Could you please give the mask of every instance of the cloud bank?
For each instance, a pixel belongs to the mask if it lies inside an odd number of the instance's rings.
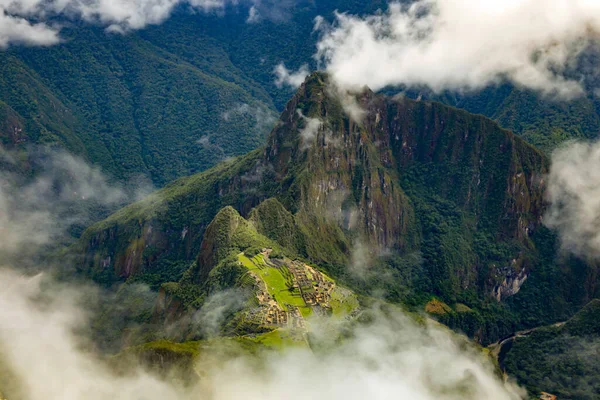
[[[288,69],[283,63],[279,63],[274,70],[274,73],[276,77],[275,84],[278,88],[283,88],[284,86],[288,86],[293,88],[297,88],[303,83],[305,79],[310,73],[308,65],[304,65],[297,71],[293,72]]]
[[[552,163],[548,179],[547,196],[550,206],[544,218],[545,225],[558,230],[563,249],[583,258],[600,258],[600,142],[587,143],[583,142],[571,142],[556,150],[552,155]]]
[[[524,398],[521,390],[499,378],[480,352],[452,336],[444,329],[434,326],[420,326],[400,312],[375,309],[371,312],[369,322],[358,324],[341,343],[327,346],[322,351],[314,352],[305,347],[281,352],[260,353],[253,356],[239,356],[232,359],[217,358],[218,362],[204,363],[201,380],[195,386],[185,388],[178,382],[160,378],[140,368],[128,367],[127,373],[117,372],[101,357],[90,351],[85,340],[75,333],[87,322],[88,315],[77,306],[78,290],[66,287],[54,290],[42,276],[26,277],[4,269],[0,274],[0,284],[4,289],[0,293],[0,370],[11,375],[0,375],[0,384],[4,390],[31,400],[159,399],[165,400],[306,399],[343,400],[364,399],[381,400],[393,398],[420,400],[515,400]],[[326,340],[330,333],[324,330]]]
[[[592,0],[509,0],[505,1],[483,0],[419,0],[409,5],[391,3],[387,12],[363,17],[337,13],[334,25],[324,24],[321,18],[316,21],[322,33],[315,57],[334,78],[339,85],[348,88],[359,89],[366,85],[375,91],[391,85],[426,86],[438,92],[444,90],[476,90],[507,79],[516,84],[548,95],[569,98],[582,93],[581,83],[568,78],[565,73],[588,43],[597,37],[600,27],[600,2]]]

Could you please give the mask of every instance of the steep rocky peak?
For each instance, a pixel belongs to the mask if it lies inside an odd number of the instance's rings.
[[[292,164],[310,160],[312,155],[317,152],[317,158],[321,156],[321,151],[325,148],[331,149],[338,148],[343,144],[348,148],[344,136],[353,133],[358,136],[361,132],[360,125],[361,121],[352,112],[361,113],[365,104],[368,104],[375,95],[370,89],[366,88],[360,93],[349,94],[341,91],[332,84],[327,74],[322,72],[315,72],[307,77],[296,93],[287,104],[276,126],[268,138],[265,154],[268,161],[272,162],[279,172],[285,174]]]
[[[418,183],[437,195],[450,199],[460,207],[488,220],[510,236],[523,236],[538,223],[534,219],[521,217],[525,212],[539,215],[543,206],[539,181],[547,166],[547,161],[541,153],[489,119],[437,103],[413,100],[402,96],[391,97],[374,93],[367,88],[357,93],[346,93],[336,89],[326,74],[314,73],[308,77],[288,104],[277,125],[269,137],[264,156],[286,187],[296,186],[298,208],[339,217],[342,228],[358,227],[360,232],[366,233],[369,242],[386,247],[404,247],[414,213],[401,185],[404,176],[414,180],[421,173]],[[503,208],[504,216],[497,214]]]
[[[221,257],[222,243],[251,244],[257,236],[263,235],[289,250],[319,262],[340,265],[345,263],[355,242],[378,252],[405,254],[422,251],[437,270],[431,272],[433,282],[444,281],[457,291],[481,281],[492,287],[509,286],[513,276],[522,282],[531,269],[522,253],[532,246],[529,237],[539,224],[543,209],[543,185],[540,179],[547,170],[547,160],[534,148],[488,119],[437,103],[376,94],[367,89],[355,94],[340,93],[329,82],[327,74],[315,73],[308,77],[288,104],[263,149],[203,173],[175,182],[160,192],[160,207],[152,203],[133,205],[86,232],[86,261],[101,273],[106,275],[111,263],[120,271],[121,260],[132,260],[127,271],[152,271],[173,260],[189,260],[197,254],[198,276],[204,278]],[[511,243],[505,259],[518,261],[513,265],[495,260],[486,276],[477,277],[481,260],[473,240],[481,239]],[[141,227],[151,220],[155,239],[146,240]],[[447,257],[444,249],[461,248]]]

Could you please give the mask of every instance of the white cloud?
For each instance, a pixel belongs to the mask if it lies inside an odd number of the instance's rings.
[[[89,204],[102,207],[113,207],[124,204],[128,197],[121,187],[109,184],[106,178],[99,169],[89,165],[82,160],[62,150],[51,150],[43,148],[33,148],[31,160],[38,172],[33,180],[24,179],[21,175],[4,172],[0,175],[0,253],[3,257],[11,253],[18,253],[28,248],[26,254],[31,255],[32,249],[59,239],[72,226],[89,220]],[[13,158],[11,153],[4,150],[2,152]]]
[[[92,316],[87,311],[97,289],[58,283],[42,275],[28,277],[6,268],[0,271],[0,391],[19,389],[20,396],[8,397],[40,400],[161,399],[165,400],[306,399],[349,400],[403,398],[419,400],[522,400],[521,389],[502,381],[484,355],[441,327],[419,325],[399,311],[369,310],[371,317],[363,320],[371,322],[346,325],[344,340],[333,341],[327,326],[316,331],[327,332],[328,350],[314,351],[306,347],[231,359],[216,358],[219,362],[205,364],[198,386],[183,387],[180,382],[162,379],[133,364],[123,371],[94,351],[87,334],[91,329]],[[110,203],[119,202],[123,195],[121,189],[108,186],[99,171],[63,152],[49,152],[40,178],[18,190],[13,186],[0,192],[0,242],[0,250],[15,250],[4,242],[13,235],[23,238],[19,244],[29,252],[53,239],[52,234],[42,240],[29,240],[24,236],[49,227],[27,222],[27,210],[42,210],[45,220],[61,224],[62,210],[71,208],[83,196]],[[245,298],[236,291],[225,291],[212,296],[194,318],[207,335],[217,334],[225,316],[239,309]],[[142,287],[127,287],[136,292],[133,307],[145,311],[137,302],[148,303],[152,294]],[[113,306],[124,309],[113,315],[131,316],[127,305],[115,298]],[[315,321],[310,321],[310,326],[330,323]],[[8,264],[3,257],[0,266]]]
[[[302,141],[302,149],[304,150],[310,147],[314,143],[317,138],[318,132],[323,126],[323,121],[317,118],[305,117],[300,109],[298,109],[297,112],[300,117],[304,122],[304,127],[299,130],[300,137]]]
[[[508,0],[504,1],[486,0],[420,0],[409,5],[391,4],[387,12],[365,17],[337,13],[335,26],[323,26],[322,20],[316,20],[324,34],[317,45],[317,58],[333,76],[338,85],[348,88],[359,89],[366,85],[375,90],[391,85],[427,86],[436,91],[447,89],[475,90],[505,79],[548,95],[571,97],[581,93],[580,83],[566,78],[563,73],[585,46],[600,30],[600,2],[593,0]]]
[[[577,142],[571,142],[556,150],[552,155],[552,163],[547,184],[547,196],[550,206],[544,218],[545,225],[558,230],[563,249],[571,252],[583,258],[600,258],[600,142],[591,143]]]
[[[419,325],[399,311],[376,309],[369,311],[369,323],[352,324],[343,340],[337,342],[330,337],[336,333],[327,327],[328,321],[313,320],[312,325],[323,324],[323,329],[317,329],[313,340],[328,343],[327,350],[315,351],[302,347],[280,352],[257,353],[253,356],[238,355],[232,359],[221,353],[212,361],[201,364],[202,379],[195,385],[185,388],[176,381],[164,380],[132,364],[121,371],[90,350],[86,340],[78,334],[89,322],[88,316],[78,304],[83,290],[57,285],[41,276],[29,278],[4,269],[0,274],[0,342],[2,370],[8,369],[13,376],[7,383],[5,375],[0,376],[0,384],[8,384],[24,398],[32,400],[161,399],[166,400],[307,399],[348,400],[381,400],[393,398],[417,400],[515,400],[524,398],[524,392],[512,384],[503,382],[484,355],[444,329],[435,325]],[[212,350],[204,348],[202,354]]]
[[[228,316],[230,316],[234,313],[243,309],[248,300],[248,293],[241,289],[228,289],[213,294],[206,300],[201,309],[193,315],[192,322],[194,329],[202,333],[203,337],[214,337],[219,336],[222,327]]]
[[[106,27],[108,31],[123,33],[131,30],[140,29],[148,25],[161,23],[170,16],[174,8],[180,4],[186,4],[195,9],[207,12],[214,10],[221,10],[228,4],[250,6],[249,22],[256,22],[260,16],[269,19],[279,20],[288,15],[289,9],[294,5],[294,1],[287,1],[282,5],[266,3],[265,0],[111,0],[89,0],[85,1],[75,0],[0,0],[0,48],[5,48],[12,44],[45,45],[51,45],[59,42],[60,25],[48,25],[47,20],[55,16],[61,16],[72,19],[80,19],[87,22],[100,24]]]
[[[24,158],[16,151],[7,151],[0,145],[0,160],[13,164],[13,170],[35,171],[33,178],[26,173],[10,172],[6,170],[0,171],[0,262],[16,256],[22,258],[34,256],[41,247],[69,239],[73,229],[83,228],[89,225],[102,214],[120,207],[131,201],[140,200],[154,190],[150,180],[140,175],[123,185],[116,183],[111,183],[100,169],[63,150],[39,146],[33,146],[28,149],[28,157]]]
[[[277,121],[278,115],[273,111],[267,107],[261,104],[257,105],[251,105],[246,103],[242,103],[222,113],[221,117],[225,122],[229,122],[233,120],[237,117],[250,117],[254,123],[254,129],[259,133],[267,133],[272,129]]]
[[[16,378],[1,383],[19,387],[18,391],[24,398],[35,400],[123,399],[159,398],[164,399],[175,399],[178,393],[174,388],[143,372],[126,376],[117,374],[93,355],[81,349],[83,344],[74,332],[86,320],[84,312],[76,305],[77,291],[63,287],[61,291],[42,292],[42,275],[31,279],[7,270],[0,272],[0,282],[5,285],[0,297],[0,345],[2,352],[2,364],[9,369]],[[46,296],[42,304],[32,299],[42,293]]]
[[[285,85],[289,86],[293,88],[297,88],[303,83],[305,79],[309,74],[308,65],[303,65],[297,72],[292,72],[286,68],[286,67],[283,63],[279,63],[276,67],[274,71],[276,78],[275,83],[278,88],[281,88]]]
[[[257,6],[252,6],[249,11],[248,17],[246,21],[248,23],[254,23],[259,22],[261,17],[260,14],[260,13],[256,7]]]
[[[17,44],[36,45],[51,45],[56,44],[60,41],[58,34],[58,28],[47,25],[44,23],[33,23],[22,17],[6,15],[0,5],[0,49],[4,48],[13,43]]]
[[[180,0],[126,0],[122,1],[102,0],[81,1],[73,0],[58,0],[54,1],[34,0],[0,0],[0,13],[3,17],[0,44],[3,48],[14,43],[22,43],[44,45],[57,44],[60,27],[56,26],[49,26],[44,23],[49,17],[60,15],[70,18],[78,18],[88,22],[97,23],[107,26],[107,30],[122,32],[132,29],[138,29],[150,24],[158,24],[168,17]],[[193,0],[189,4],[198,8],[207,8],[219,6],[220,1],[208,0],[209,1]],[[29,21],[42,21],[35,24]],[[13,29],[19,25],[19,29]]]

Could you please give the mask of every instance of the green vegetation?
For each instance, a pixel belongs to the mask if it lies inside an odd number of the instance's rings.
[[[454,307],[439,320],[487,344],[540,320],[547,324],[571,316],[592,292],[578,293],[576,276],[591,280],[586,287],[595,289],[593,272],[569,262],[562,269],[552,260],[556,241],[539,223],[544,207],[541,187],[537,183],[548,169],[548,160],[542,153],[486,118],[436,103],[393,99],[366,91],[361,99],[387,120],[379,122],[391,130],[382,132],[378,126],[354,124],[344,115],[339,101],[327,95],[327,75],[314,73],[292,98],[263,148],[190,177],[179,179],[143,201],[130,205],[86,231],[76,250],[86,255],[85,269],[104,284],[124,278],[146,282],[157,288],[164,282],[179,282],[177,298],[184,299],[185,307],[200,307],[214,282],[212,271],[223,271],[219,279],[230,285],[240,278],[231,258],[241,253],[261,274],[258,250],[270,247],[280,259],[286,257],[317,265],[343,285],[364,296],[377,291],[384,294],[386,300],[405,304],[413,311],[421,311],[432,297]],[[322,119],[330,135],[346,139],[345,146],[329,146],[321,136],[307,150],[302,148],[299,130],[305,123],[296,111],[300,107],[307,116]],[[282,303],[303,306],[287,287],[284,269],[269,278],[275,279],[273,296]],[[516,296],[511,281],[525,274],[530,278]],[[544,311],[544,303],[568,305]],[[382,257],[372,257],[377,249],[390,250]],[[558,283],[558,292],[547,289]]]
[[[357,296],[351,291],[340,286],[336,286],[332,292],[331,297],[330,304],[332,308],[332,312],[334,316],[345,316],[350,315],[357,310],[360,306]]]
[[[222,16],[189,14],[182,10],[162,24],[124,35],[109,35],[100,27],[80,25],[63,29],[64,43],[46,48],[31,48],[16,46],[0,54],[0,142],[6,145],[24,147],[32,143],[58,144],[98,165],[116,178],[129,179],[141,174],[149,175],[155,184],[161,186],[176,178],[207,169],[223,159],[245,153],[260,146],[272,125],[272,114],[283,109],[292,93],[290,88],[277,88],[272,69],[282,61],[293,70],[311,60],[317,38],[312,32],[314,18],[318,15],[331,19],[334,10],[356,13],[371,13],[388,5],[380,0],[370,2],[327,0],[304,7],[294,7],[293,13],[282,21],[248,24],[239,10],[226,13]],[[593,137],[600,128],[598,99],[591,94],[567,103],[546,99],[534,93],[505,84],[468,95],[447,94],[432,97],[445,103],[488,116],[548,152],[565,139]],[[11,136],[9,126],[23,128],[18,138]]]
[[[526,140],[549,154],[552,150],[565,141],[575,139],[592,139],[600,128],[599,100],[592,93],[588,95],[566,101],[545,98],[529,91],[506,84],[499,87],[488,88],[478,93],[456,98],[449,97],[444,100],[474,113],[481,113],[497,121],[504,127],[513,131],[521,136]]]
[[[507,372],[514,376],[534,394],[545,391],[556,395],[560,398],[586,400],[596,399],[600,393],[600,383],[597,378],[600,373],[600,367],[597,358],[600,347],[600,300],[594,300],[586,306],[562,326],[552,326],[541,328],[524,337],[517,338],[504,356],[503,363]]]
[[[307,306],[300,294],[291,290],[290,280],[283,275],[281,269],[269,267],[264,261],[263,256],[259,254],[250,259],[243,254],[239,254],[238,258],[242,264],[250,271],[257,274],[265,283],[267,290],[274,300],[278,302],[285,311],[289,311],[289,306],[297,306],[303,317],[307,317],[311,315],[312,309]]]
[[[253,337],[245,337],[241,340],[245,340],[256,343],[269,348],[280,350],[296,347],[301,347],[308,346],[307,342],[303,339],[299,340],[297,336],[291,335],[289,331],[282,329],[278,329]]]
[[[246,153],[262,144],[270,126],[257,122],[256,115],[260,115],[263,121],[273,120],[274,107],[268,94],[232,64],[228,56],[219,45],[197,32],[193,40],[197,51],[206,58],[200,62],[194,56],[181,52],[180,43],[173,43],[171,51],[162,47],[162,43],[152,43],[137,33],[126,35],[107,35],[102,29],[91,27],[77,27],[60,46],[33,49],[16,47],[0,54],[0,100],[11,107],[23,121],[23,142],[10,144],[23,146],[33,143],[56,143],[86,158],[114,176],[126,180],[142,174],[150,177],[154,183],[161,186],[176,178],[209,168],[224,158]],[[10,141],[2,131],[3,142]]]
[[[80,270],[106,286],[126,281],[125,289],[115,295],[115,305],[92,322],[102,346],[124,333],[147,341],[157,336],[147,322],[187,315],[202,307],[213,294],[232,288],[255,294],[254,273],[282,308],[298,307],[304,318],[315,312],[292,287],[293,276],[287,267],[273,268],[259,252],[272,248],[271,260],[298,260],[318,266],[351,290],[336,286],[330,296],[333,315],[349,315],[359,308],[358,297],[381,292],[385,300],[404,304],[412,311],[425,311],[444,324],[487,344],[518,330],[570,319],[563,327],[551,326],[518,339],[505,358],[505,367],[532,391],[546,390],[567,398],[594,398],[599,392],[593,377],[600,372],[589,355],[598,351],[597,302],[574,315],[581,306],[600,295],[597,266],[571,257],[557,258],[556,237],[539,223],[544,207],[540,179],[549,169],[546,154],[568,138],[592,138],[600,130],[599,99],[589,94],[565,105],[504,84],[475,94],[434,96],[437,100],[488,116],[522,137],[523,141],[489,119],[434,102],[392,98],[365,91],[360,98],[370,113],[362,124],[348,119],[339,101],[327,95],[327,76],[315,73],[288,103],[291,92],[275,88],[272,68],[281,61],[296,69],[314,52],[313,18],[337,8],[358,12],[370,12],[386,3],[331,0],[298,9],[286,22],[247,24],[240,13],[222,17],[178,14],[164,24],[126,35],[108,35],[98,27],[64,28],[65,44],[41,49],[18,47],[0,53],[0,144],[17,152],[21,164],[27,165],[30,144],[59,145],[99,166],[114,178],[127,181],[146,174],[162,189],[88,228],[72,251],[83,259]],[[240,336],[226,342],[245,351],[303,343],[289,331],[258,326],[246,313],[258,301],[251,295],[243,310],[230,311],[224,333]],[[161,340],[136,348],[141,356],[184,364],[198,357],[205,342],[178,344]],[[129,292],[138,283],[147,284],[164,295],[165,311],[151,311],[143,294]],[[297,112],[323,121],[323,129],[307,148],[299,132],[307,123]],[[527,283],[515,294],[511,280],[527,275]],[[272,117],[276,110],[284,110],[277,125]]]

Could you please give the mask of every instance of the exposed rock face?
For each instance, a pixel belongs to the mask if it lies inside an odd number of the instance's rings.
[[[505,298],[517,294],[529,276],[527,272],[524,268],[521,272],[516,272],[512,269],[508,269],[505,273],[504,280],[499,284],[494,287],[493,293],[498,302]]]
[[[286,180],[297,193],[297,208],[308,214],[336,220],[343,229],[359,231],[372,245],[384,248],[405,248],[410,224],[414,222],[414,211],[400,185],[386,134],[379,126],[375,127],[367,120],[364,124],[354,121],[345,114],[339,101],[329,95],[323,76],[315,75],[305,84],[288,104],[281,118],[284,123],[275,128],[268,141],[264,156],[275,168],[280,178]],[[315,120],[319,122],[310,136],[306,131]],[[363,100],[368,107],[374,95],[367,93]],[[368,110],[368,116],[376,115],[379,111],[375,108]]]
[[[425,251],[431,280],[441,282],[455,292],[476,286],[502,299],[517,292],[527,275],[522,268],[488,268],[491,262],[479,248],[474,238],[478,235],[489,241],[510,244],[510,259],[518,258],[532,246],[529,236],[538,227],[543,209],[543,176],[547,169],[547,161],[537,150],[488,119],[436,103],[414,101],[404,98],[390,98],[367,90],[355,96],[355,101],[365,111],[359,122],[348,116],[341,101],[333,95],[323,74],[312,74],[290,101],[263,149],[198,175],[176,181],[143,202],[129,206],[86,232],[82,241],[87,267],[96,272],[106,267],[106,260],[113,260],[116,276],[128,277],[134,274],[153,274],[160,269],[172,281],[178,280],[183,269],[165,270],[165,265],[176,265],[196,259],[201,276],[206,276],[214,262],[215,249],[223,238],[211,231],[209,223],[223,206],[232,206],[230,212],[219,213],[219,218],[230,216],[228,226],[237,222],[234,212],[248,217],[258,231],[293,252],[317,262],[342,265],[347,261],[352,241],[358,238],[370,249],[401,253],[412,251]],[[437,213],[448,214],[447,220],[438,220]],[[251,212],[255,207],[268,198],[277,198],[264,203]]]
[[[430,170],[425,182],[441,196],[452,199],[462,208],[489,220],[484,222],[506,236],[526,239],[529,231],[538,225],[543,206],[542,179],[547,167],[546,160],[539,152],[508,131],[502,130],[493,121],[436,103],[414,101],[404,98],[390,98],[367,90],[356,97],[358,103],[366,112],[362,121],[354,121],[345,114],[339,101],[330,95],[323,75],[315,74],[307,80],[287,106],[278,125],[269,138],[264,157],[275,169],[279,178],[293,181],[298,188],[299,208],[315,213],[324,210],[339,217],[344,228],[356,228],[369,238],[370,243],[383,247],[402,248],[407,245],[407,234],[414,221],[414,210],[401,185],[402,178],[417,166],[425,166]],[[308,138],[306,132],[313,120],[320,122]]]
[[[10,148],[27,141],[27,136],[24,130],[24,123],[23,118],[10,107],[4,103],[0,101],[0,144],[1,144]]]

